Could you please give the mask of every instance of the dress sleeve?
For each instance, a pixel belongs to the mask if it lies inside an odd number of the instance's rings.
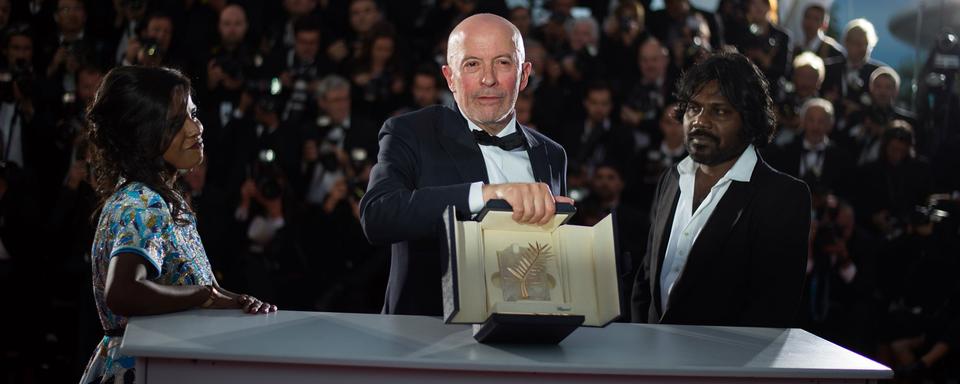
[[[122,253],[130,253],[139,255],[146,259],[153,268],[148,270],[148,277],[154,278],[160,275],[166,245],[165,234],[171,220],[169,214],[164,210],[155,208],[139,207],[124,207],[119,215],[114,232],[114,240],[111,245],[110,258]]]

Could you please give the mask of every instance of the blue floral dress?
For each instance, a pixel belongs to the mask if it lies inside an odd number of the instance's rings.
[[[142,183],[132,182],[124,186],[107,200],[101,213],[92,247],[93,290],[102,327],[108,333],[97,347],[87,366],[80,383],[133,383],[135,358],[118,353],[123,337],[109,335],[125,328],[128,319],[112,313],[106,305],[104,294],[106,276],[111,258],[122,253],[131,253],[141,256],[147,261],[148,277],[152,282],[167,285],[208,285],[213,283],[213,273],[196,229],[196,217],[189,212],[182,214],[189,224],[181,226],[174,223],[170,208],[160,195]]]

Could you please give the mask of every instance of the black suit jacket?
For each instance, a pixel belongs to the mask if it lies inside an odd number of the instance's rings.
[[[792,143],[782,148],[775,149],[768,157],[772,167],[791,176],[799,178],[805,181],[813,192],[830,192],[846,198],[852,198],[852,179],[854,167],[854,160],[846,149],[837,145],[834,141],[829,142],[824,151],[822,169],[819,178],[809,171],[804,175],[800,175],[800,169],[802,158],[805,154],[803,148],[803,137],[797,137]]]
[[[847,78],[847,61],[844,55],[825,59],[825,68],[826,72],[823,84],[821,88],[823,95],[834,91],[840,96],[859,103],[862,94],[868,92],[869,81],[871,73],[881,66],[885,66],[885,63],[870,58],[858,71],[859,82],[856,84],[851,84]],[[836,116],[842,116],[842,111],[838,111]],[[835,103],[835,106],[842,107],[842,103]]]
[[[651,214],[652,221],[645,260],[636,277],[632,301],[632,318],[637,322],[704,325],[790,327],[800,303],[808,251],[808,237],[810,226],[810,194],[804,183],[769,167],[759,156],[749,183],[733,181],[708,220],[691,248],[684,270],[674,284],[668,308],[664,313],[660,297],[660,274],[679,196],[679,174],[675,166],[662,175],[658,185]]]
[[[383,311],[388,314],[442,315],[441,277],[442,267],[441,216],[446,206],[455,205],[458,216],[469,217],[470,213],[468,198],[470,185],[478,181],[489,182],[482,154],[461,113],[455,108],[434,106],[388,119],[380,130],[378,162],[372,169],[368,189],[361,202],[361,222],[368,240],[375,244],[392,244],[391,268]],[[519,125],[528,142],[528,153],[535,179],[549,185],[554,194],[566,195],[566,155],[562,147],[542,134]]]

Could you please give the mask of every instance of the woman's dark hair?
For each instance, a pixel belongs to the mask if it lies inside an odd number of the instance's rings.
[[[95,187],[100,200],[96,215],[102,208],[107,199],[126,184],[132,182],[140,182],[157,192],[170,207],[172,216],[179,226],[186,223],[181,214],[192,211],[182,197],[183,193],[169,182],[178,170],[163,159],[163,155],[187,117],[186,107],[191,90],[190,80],[177,70],[159,67],[125,66],[115,68],[106,74],[88,110],[86,135],[92,146],[95,181]]]
[[[674,117],[681,122],[691,100],[708,82],[716,80],[722,94],[740,114],[742,121],[741,136],[760,149],[769,143],[776,129],[776,121],[773,109],[773,104],[769,91],[768,81],[759,69],[747,58],[741,54],[733,52],[714,53],[684,73],[678,84],[677,92],[678,104]]]

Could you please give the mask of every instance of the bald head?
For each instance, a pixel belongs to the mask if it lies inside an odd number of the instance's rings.
[[[492,135],[498,134],[514,115],[514,108],[519,91],[525,88],[531,69],[531,64],[525,61],[524,47],[521,35],[517,28],[507,20],[491,14],[479,14],[467,18],[454,28],[448,40],[447,64],[442,67],[443,74],[460,110],[470,120]]]
[[[487,13],[473,15],[465,19],[457,25],[449,35],[447,46],[447,61],[449,65],[456,66],[463,57],[464,43],[468,36],[475,36],[479,34],[494,35],[500,38],[505,38],[513,43],[517,56],[518,62],[525,62],[525,57],[524,46],[522,36],[519,30],[508,20],[496,15]]]

